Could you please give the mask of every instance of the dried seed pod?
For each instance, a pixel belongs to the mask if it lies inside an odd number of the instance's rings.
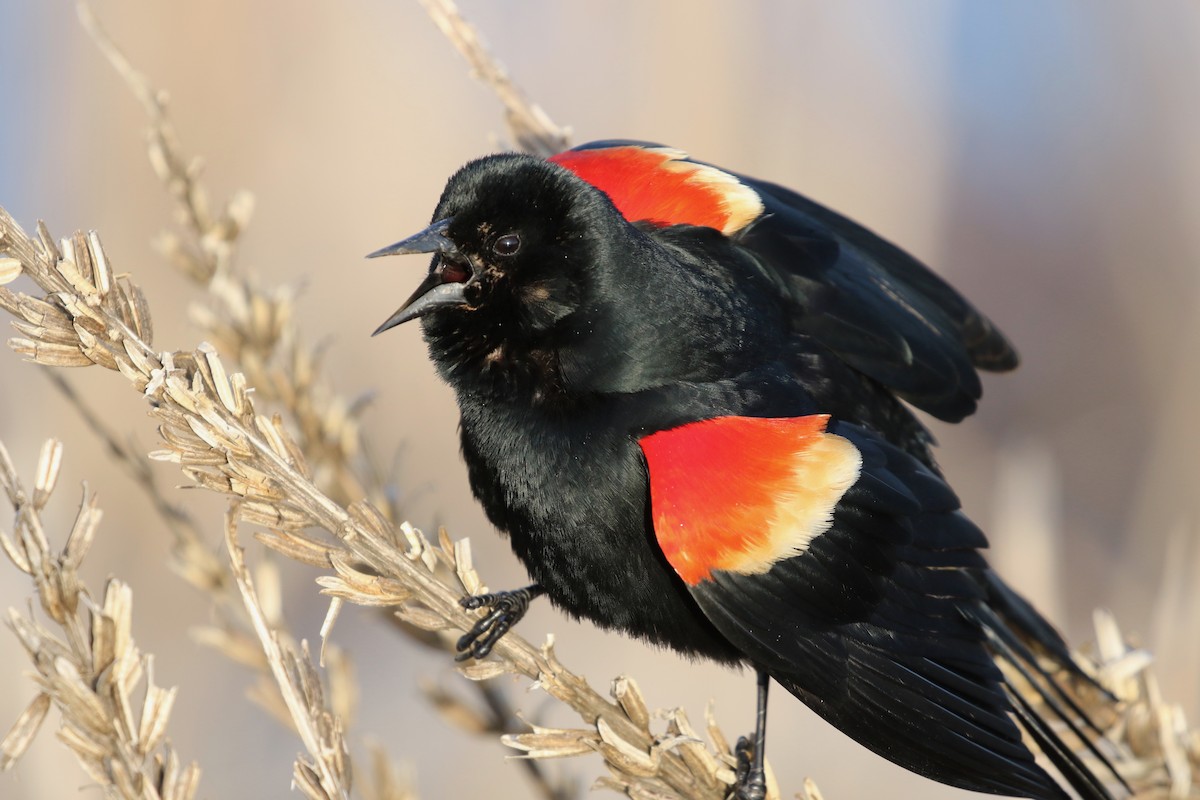
[[[634,724],[643,729],[648,729],[650,715],[642,694],[636,682],[631,677],[623,675],[614,679],[611,692],[626,715]]]
[[[19,716],[0,743],[0,772],[9,770],[23,754],[36,736],[50,707],[51,699],[47,693],[41,691]]]
[[[22,274],[22,267],[21,263],[18,259],[9,257],[0,257],[0,287],[14,281]]]

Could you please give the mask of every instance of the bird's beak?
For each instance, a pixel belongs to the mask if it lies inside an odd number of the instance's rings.
[[[435,253],[443,256],[414,292],[396,312],[374,331],[373,336],[406,322],[423,316],[440,307],[466,303],[464,291],[468,282],[474,279],[474,272],[470,267],[462,268],[466,261],[455,244],[445,233],[454,219],[447,218],[434,223],[419,233],[369,254],[368,258],[395,255]],[[457,280],[465,273],[470,276],[467,280]]]
[[[452,217],[435,222],[425,229],[414,235],[368,254],[366,258],[375,258],[383,256],[413,254],[437,253],[452,257],[459,256],[457,247],[452,240],[447,237],[446,233],[453,221]]]

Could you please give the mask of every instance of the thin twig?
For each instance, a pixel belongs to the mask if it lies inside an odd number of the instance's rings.
[[[495,733],[505,735],[516,735],[526,732],[528,726],[520,720],[515,710],[509,702],[506,694],[498,689],[492,682],[483,681],[475,683],[492,717],[491,729]],[[527,772],[536,789],[544,800],[571,800],[579,795],[577,781],[553,782],[537,760],[521,758],[520,762]]]
[[[93,434],[99,438],[116,462],[124,467],[148,499],[173,536],[173,569],[192,585],[209,593],[220,606],[240,605],[232,592],[233,584],[227,568],[209,549],[195,519],[185,507],[169,500],[142,451],[119,438],[109,425],[75,389],[65,377],[56,371],[43,371],[44,377],[71,405]]]
[[[521,151],[544,157],[560,152],[569,146],[570,132],[554,123],[542,108],[528,99],[522,91],[515,85],[497,59],[487,50],[475,28],[463,18],[453,0],[420,0],[431,19],[467,61],[476,77],[490,88],[504,105],[506,121],[513,141]]]
[[[133,92],[152,122],[148,132],[152,163],[165,182],[190,228],[207,233],[202,249],[205,258],[199,268],[198,276],[208,280],[228,267],[231,251],[230,245],[240,232],[239,216],[224,215],[221,220],[215,220],[210,211],[206,194],[198,179],[201,172],[201,163],[197,160],[188,161],[183,158],[174,127],[166,113],[168,98],[167,92],[155,90],[146,76],[135,68],[120,50],[95,17],[88,2],[82,0],[75,5],[80,22],[101,52]]]
[[[245,563],[243,550],[237,542],[238,504],[234,503],[226,514],[225,539],[235,580],[292,721],[310,756],[311,761],[296,760],[294,776],[297,785],[311,798],[334,800],[349,800],[351,786],[348,753],[340,720],[326,707],[319,677],[311,662],[306,643],[298,653],[276,632],[268,621]]]

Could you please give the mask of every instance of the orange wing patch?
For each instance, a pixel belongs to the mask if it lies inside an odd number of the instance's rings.
[[[825,432],[829,415],[816,415],[797,418],[718,417],[651,434],[639,441],[649,466],[652,515],[655,535],[667,561],[690,586],[710,577],[714,569],[755,575],[767,572],[776,562],[804,552],[812,540],[830,528],[834,507],[859,477],[862,459],[858,449],[846,438]]]
[[[733,176],[714,167],[689,161],[686,153],[671,148],[619,145],[610,147],[568,151],[552,156],[549,160],[574,172],[581,178],[607,194],[628,221],[646,221],[659,226],[685,224],[712,227],[730,236],[744,228],[764,211],[763,203],[757,193]]]

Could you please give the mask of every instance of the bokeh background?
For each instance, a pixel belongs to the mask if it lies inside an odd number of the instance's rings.
[[[1165,693],[1200,718],[1200,593],[1192,588],[1200,563],[1200,10],[1196,0],[977,3],[970,0],[562,3],[469,1],[463,7],[516,79],[576,140],[622,137],[668,142],[700,158],[795,187],[869,226],[924,259],[991,315],[1017,343],[1025,362],[1014,375],[988,378],[982,411],[962,427],[937,425],[941,461],[972,515],[990,532],[994,561],[1080,644],[1089,638],[1091,609],[1105,605],[1158,656]],[[411,290],[424,262],[365,262],[361,255],[424,226],[446,177],[462,162],[497,148],[504,134],[496,103],[412,1],[276,3],[104,1],[95,9],[135,64],[172,95],[172,114],[187,151],[204,155],[214,202],[243,187],[257,195],[257,214],[241,245],[239,265],[270,283],[304,283],[300,307],[309,340],[328,340],[328,374],[342,393],[378,392],[365,423],[379,453],[403,448],[402,484],[413,523],[471,537],[483,575],[495,588],[522,584],[520,568],[472,502],[458,457],[452,396],[432,374],[415,328],[367,338]],[[173,221],[171,206],[145,161],[142,110],[81,31],[70,3],[26,3],[0,2],[0,202],[28,228],[43,217],[55,234],[97,228],[118,271],[131,271],[150,296],[160,349],[194,345],[185,310],[195,294],[155,256],[149,241]],[[45,437],[65,439],[68,459],[51,520],[64,536],[81,480],[99,492],[107,516],[85,571],[96,585],[113,573],[134,587],[136,639],[156,656],[157,680],[180,688],[171,737],[183,755],[202,762],[204,797],[286,797],[292,758],[301,746],[244,699],[247,673],[192,642],[187,629],[207,622],[206,602],[164,568],[169,540],[148,505],[38,371],[0,351],[0,435],[28,476]],[[501,745],[451,731],[417,689],[421,680],[455,684],[447,658],[413,649],[366,611],[343,613],[335,637],[356,657],[365,699],[355,732],[372,732],[411,766],[421,797],[523,797],[529,788]],[[684,705],[696,721],[711,697],[730,736],[752,726],[752,678],[692,663],[565,620],[543,602],[521,627],[531,640],[555,631],[563,660],[602,686],[622,671],[637,676],[652,706]],[[786,791],[811,774],[829,798],[956,796],[868,754],[780,692],[773,700],[770,757]],[[88,780],[49,734],[52,724],[13,774],[0,775],[0,796],[21,800],[73,796]],[[138,399],[114,375],[90,369],[70,376],[116,426],[152,449],[156,438]],[[33,694],[13,637],[0,632],[0,729],[6,728]],[[300,634],[315,640],[324,611],[309,570],[287,567],[287,615]],[[0,607],[25,605],[29,587],[17,571],[0,563]],[[571,723],[515,681],[510,688],[529,718]],[[587,783],[600,772],[597,760],[576,759],[558,765]],[[217,549],[220,502],[199,500]]]

